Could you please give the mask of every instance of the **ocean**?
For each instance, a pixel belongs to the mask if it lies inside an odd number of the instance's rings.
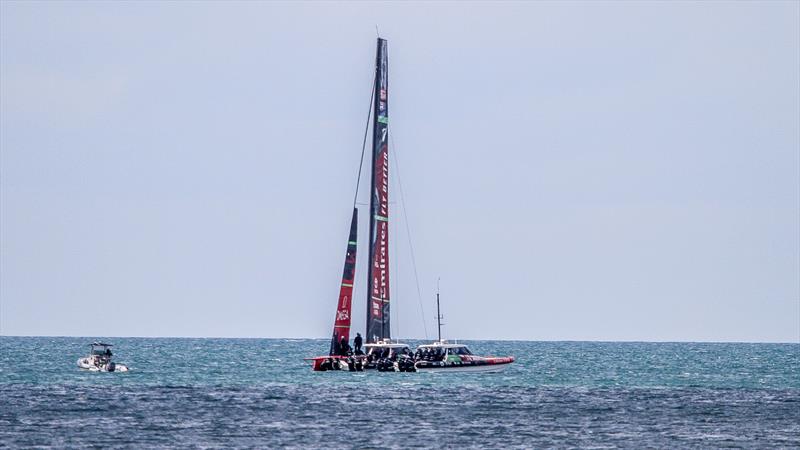
[[[0,447],[136,447],[385,448],[432,447],[457,448],[625,447],[696,448],[723,447],[765,447],[800,448],[800,344],[465,341],[476,355],[515,355],[517,362],[500,374],[440,374],[357,372],[312,372],[303,358],[326,353],[329,341],[317,339],[211,339],[138,338],[0,337]],[[87,343],[103,339],[114,344],[115,360],[132,368],[129,373],[91,373],[78,370],[76,360],[87,352]]]

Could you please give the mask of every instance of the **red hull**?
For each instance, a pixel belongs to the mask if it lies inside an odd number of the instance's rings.
[[[325,361],[336,361],[344,359],[345,360],[351,358],[359,360],[365,360],[365,356],[345,356],[334,355],[330,356],[319,356],[311,358],[305,358],[305,360],[312,362],[312,371],[324,371],[328,370],[321,367]]]

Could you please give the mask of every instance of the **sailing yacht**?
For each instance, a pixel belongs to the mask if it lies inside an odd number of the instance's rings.
[[[309,358],[314,371],[342,370],[357,371],[368,369],[401,372],[434,371],[475,371],[492,372],[502,370],[514,361],[514,357],[481,357],[473,355],[465,345],[449,343],[441,339],[441,321],[439,321],[439,340],[432,344],[420,346],[415,355],[407,344],[392,340],[390,330],[389,223],[388,74],[387,43],[386,39],[378,38],[377,43],[374,85],[371,102],[372,131],[371,162],[369,253],[368,257],[366,337],[365,351],[351,352],[349,346],[350,336],[352,297],[356,267],[358,211],[356,207],[361,170],[360,166],[353,207],[349,237],[332,336],[328,355]],[[437,291],[437,312],[440,296]]]
[[[371,163],[369,248],[367,282],[366,353],[356,354],[348,351],[350,336],[352,297],[356,266],[358,210],[356,204],[361,171],[360,167],[356,188],[347,249],[330,347],[328,355],[309,358],[315,371],[376,369],[384,371],[414,371],[413,362],[410,358],[411,351],[408,345],[392,340],[390,329],[389,225],[388,80],[387,40],[378,37],[377,44],[374,83],[371,104],[372,132]]]

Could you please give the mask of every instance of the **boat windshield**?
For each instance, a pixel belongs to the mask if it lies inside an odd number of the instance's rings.
[[[372,346],[368,348],[367,354],[380,353],[390,352],[399,353],[409,353],[410,351],[409,347],[405,346]]]
[[[449,354],[462,355],[473,355],[467,347],[456,347],[454,348],[450,348],[449,350]]]
[[[104,356],[108,356],[112,355],[110,347],[102,346],[92,346],[91,349],[91,354],[93,355]]]
[[[391,346],[369,346],[366,354],[369,359],[385,358],[389,358],[393,360],[400,355],[404,355],[412,356],[409,346],[397,345]]]

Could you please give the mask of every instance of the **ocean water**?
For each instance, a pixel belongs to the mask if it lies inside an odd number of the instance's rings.
[[[0,337],[0,447],[230,447],[377,448],[439,447],[451,448],[632,447],[688,448],[731,447],[769,447],[800,448],[800,344],[625,343],[466,341],[475,354],[516,356],[517,362],[501,374],[451,374],[312,372],[303,358],[325,353],[328,340],[107,338],[114,344],[115,361],[131,366],[130,373],[91,373],[78,370],[75,361],[87,351],[86,344],[98,338]]]

